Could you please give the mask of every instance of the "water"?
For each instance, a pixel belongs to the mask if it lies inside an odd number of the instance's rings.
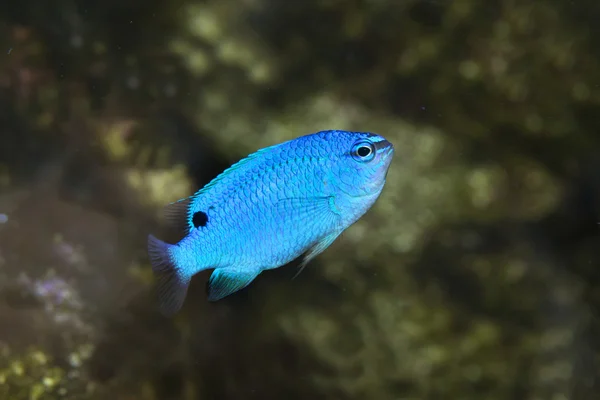
[[[386,0],[358,2],[207,1],[155,2],[47,2],[29,0],[7,4],[0,13],[0,111],[0,382],[0,400],[66,397],[81,399],[283,399],[596,399],[599,388],[600,324],[600,172],[598,111],[600,104],[600,3],[593,1],[513,2]],[[321,129],[369,130],[383,134],[394,143],[397,153],[381,198],[369,213],[293,280],[299,262],[261,275],[250,287],[218,303],[207,303],[204,287],[208,273],[194,277],[183,311],[175,320],[161,317],[157,310],[145,245],[148,232],[173,242],[179,238],[161,220],[162,205],[194,192],[236,160],[259,148]]]

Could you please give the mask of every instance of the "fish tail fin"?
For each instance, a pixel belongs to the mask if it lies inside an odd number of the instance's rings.
[[[148,235],[148,252],[153,271],[157,281],[157,290],[161,313],[169,317],[179,311],[182,306],[186,296],[190,281],[190,277],[185,272],[177,262],[172,251],[174,245],[168,244],[158,239],[152,235]]]

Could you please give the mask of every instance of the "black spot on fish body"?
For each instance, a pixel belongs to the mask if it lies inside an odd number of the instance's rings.
[[[208,216],[205,212],[199,211],[195,213],[194,213],[192,218],[192,222],[195,228],[203,227],[207,225],[208,220]]]

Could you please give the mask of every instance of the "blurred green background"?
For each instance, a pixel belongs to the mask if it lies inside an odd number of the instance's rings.
[[[595,0],[518,1],[514,0],[118,0],[11,0],[0,3],[0,399],[21,400],[55,399],[170,400],[291,399],[390,400],[443,399],[592,400],[600,397],[600,4]],[[204,287],[209,272],[196,276],[182,312],[171,320],[158,315],[145,248],[148,232],[169,239],[161,219],[162,205],[193,193],[232,163],[258,148],[324,129],[368,130],[385,135],[398,149],[383,193],[376,205],[294,280],[297,263],[263,274],[245,290],[214,304],[206,303]]]

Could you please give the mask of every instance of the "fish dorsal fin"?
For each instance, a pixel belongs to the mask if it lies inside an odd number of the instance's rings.
[[[260,157],[279,147],[286,145],[289,142],[284,142],[282,143],[263,148],[249,155],[235,163],[226,169],[217,176],[196,193],[194,196],[199,196],[230,176],[235,172],[240,172],[242,173],[265,161],[265,159]]]
[[[238,171],[242,172],[255,166],[260,160],[259,156],[271,151],[275,148],[283,145],[288,142],[285,142],[261,149],[251,154],[232,165],[221,173],[193,195],[169,204],[164,207],[164,212],[165,220],[169,226],[186,235],[194,228],[192,220],[193,213],[198,210],[194,210],[194,204],[197,199],[213,187],[227,178],[233,173]]]
[[[163,212],[166,223],[172,228],[187,235],[193,227],[191,223],[189,214],[190,206],[195,196],[194,195],[169,204],[165,206]]]

